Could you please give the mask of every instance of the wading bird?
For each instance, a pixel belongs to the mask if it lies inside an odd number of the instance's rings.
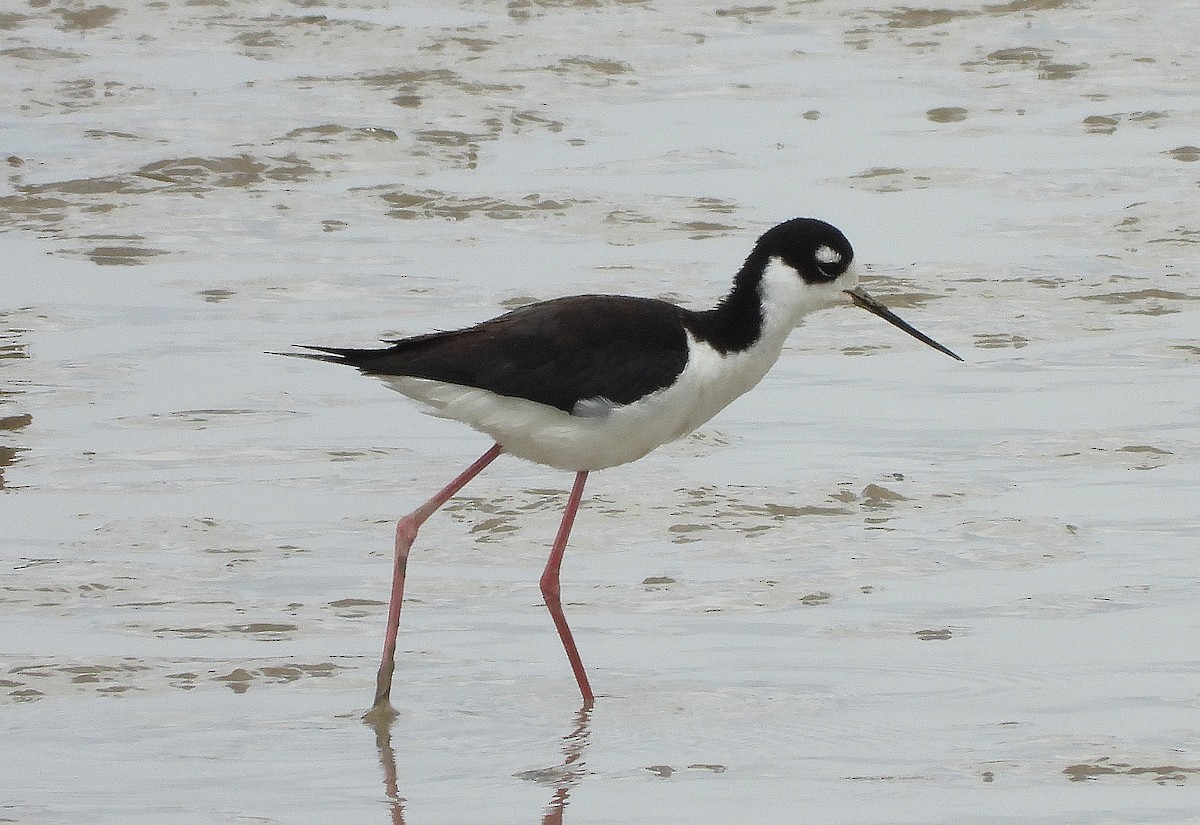
[[[433,414],[460,421],[491,437],[496,443],[440,492],[398,522],[395,534],[393,583],[383,652],[372,713],[388,712],[397,634],[410,548],[423,522],[503,452],[576,474],[540,585],[586,706],[593,704],[593,693],[561,606],[559,576],[563,555],[589,472],[630,462],[696,429],[759,382],[780,356],[786,337],[807,314],[850,301],[959,361],[960,357],[906,323],[860,288],[851,245],[837,228],[816,219],[798,218],[774,226],[759,238],[724,298],[712,309],[695,311],[655,299],[609,295],[570,296],[529,305],[467,328],[400,339],[376,349],[304,346],[313,352],[288,354],[353,366],[427,406]]]

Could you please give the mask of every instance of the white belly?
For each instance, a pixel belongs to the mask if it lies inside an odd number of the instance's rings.
[[[501,396],[486,390],[409,377],[381,377],[390,387],[429,406],[433,414],[462,422],[493,438],[506,452],[531,461],[569,471],[603,469],[634,461],[659,446],[690,433],[760,381],[779,356],[785,336],[772,336],[772,340],[761,340],[746,351],[723,355],[689,337],[688,364],[673,385],[629,405],[615,407],[603,415],[579,416],[523,399]]]

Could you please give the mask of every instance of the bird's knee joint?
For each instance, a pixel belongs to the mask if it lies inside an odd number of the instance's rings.
[[[407,556],[409,550],[417,535],[418,529],[418,525],[411,517],[407,516],[398,521],[396,527],[396,546],[397,554]]]

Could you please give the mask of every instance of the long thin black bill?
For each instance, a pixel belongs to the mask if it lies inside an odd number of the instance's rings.
[[[949,349],[913,327],[898,316],[860,287],[845,291],[856,305],[874,314],[926,344],[960,361],[964,360]]]

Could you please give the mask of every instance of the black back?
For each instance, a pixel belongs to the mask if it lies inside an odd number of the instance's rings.
[[[580,400],[603,398],[622,406],[669,385],[684,368],[688,356],[683,316],[687,311],[666,302],[644,298],[596,295],[567,297],[530,305],[462,330],[423,335],[396,341],[388,348],[372,350],[312,347],[340,362],[350,364],[371,375],[415,377],[480,388],[506,396],[522,398],[571,412]]]

